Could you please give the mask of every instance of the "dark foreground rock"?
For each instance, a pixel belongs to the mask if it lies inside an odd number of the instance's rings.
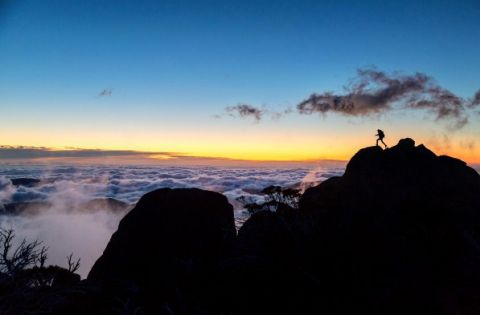
[[[300,202],[301,211],[309,216],[315,224],[312,239],[311,260],[315,268],[311,270],[328,288],[326,298],[331,302],[330,309],[335,312],[389,314],[421,313],[426,314],[474,314],[480,312],[480,175],[460,160],[444,156],[437,156],[422,145],[416,147],[412,139],[404,139],[395,147],[385,150],[375,147],[361,149],[349,162],[344,176],[330,179],[316,187],[306,190]]]
[[[123,218],[103,254],[95,264],[88,276],[89,280],[108,286],[117,283],[137,288],[145,312],[153,314],[160,312],[176,314],[193,314],[200,308],[208,308],[214,297],[212,280],[216,277],[219,262],[228,255],[234,241],[236,232],[234,227],[233,208],[222,194],[196,189],[160,189],[144,195],[133,210]]]

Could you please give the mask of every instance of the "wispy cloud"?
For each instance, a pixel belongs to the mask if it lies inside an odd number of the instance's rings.
[[[241,117],[242,118],[249,117],[253,117],[257,122],[260,121],[265,113],[265,111],[263,110],[247,104],[239,104],[235,106],[230,106],[226,107],[226,112],[232,116],[236,117],[237,116]]]
[[[113,91],[111,90],[113,89],[103,89],[98,95],[98,97],[106,97],[111,96]]]
[[[239,104],[235,106],[229,106],[225,108],[225,112],[232,117],[247,118],[251,117],[257,122],[261,121],[265,116],[269,117],[273,120],[278,120],[283,116],[292,112],[292,109],[288,108],[284,110],[280,111],[275,111],[268,109],[264,107],[260,108],[252,105],[246,104]],[[214,118],[221,118],[221,115],[215,115]]]

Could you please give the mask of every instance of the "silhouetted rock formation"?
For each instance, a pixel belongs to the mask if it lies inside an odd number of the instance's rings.
[[[439,314],[474,314],[480,310],[480,175],[460,160],[444,156],[437,156],[422,145],[415,147],[413,139],[402,139],[397,146],[386,150],[376,147],[362,149],[351,159],[343,176],[329,179],[316,187],[306,190],[300,202],[301,212],[309,215],[315,224],[312,239],[315,246],[311,251],[315,277],[322,280],[323,284],[329,287],[327,299],[332,302],[331,308],[337,312],[366,312],[379,314],[408,313]]]
[[[211,299],[211,281],[217,270],[219,261],[227,255],[235,239],[236,232],[234,226],[233,209],[224,196],[218,193],[193,189],[166,189],[155,190],[143,196],[132,211],[123,218],[103,254],[95,264],[88,276],[89,280],[106,284],[121,283],[138,288],[146,313],[157,313],[168,310],[176,314],[192,314],[198,306],[208,304]]]

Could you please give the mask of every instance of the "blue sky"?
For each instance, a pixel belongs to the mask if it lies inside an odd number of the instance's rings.
[[[18,145],[90,146],[84,141],[77,141],[80,136],[95,128],[107,147],[122,149],[146,149],[146,145],[140,147],[132,146],[138,136],[174,133],[171,143],[185,130],[192,133],[197,129],[205,134],[230,133],[234,136],[252,128],[259,134],[290,130],[292,139],[305,133],[325,133],[316,118],[290,117],[279,122],[270,122],[252,127],[247,122],[228,119],[214,120],[212,116],[239,102],[279,109],[295,105],[311,93],[324,90],[339,91],[360,67],[373,66],[385,71],[422,72],[432,76],[443,86],[464,97],[470,97],[480,86],[480,3],[475,1],[165,1],[51,1],[16,0],[0,2],[0,124],[0,143],[13,145],[14,128],[36,128],[46,138],[24,135],[18,138]],[[320,122],[326,129],[344,125],[346,131],[356,133],[355,121],[333,116]],[[393,116],[379,118],[382,123],[388,124],[389,120],[401,121],[400,128],[423,121],[420,114],[405,118]],[[112,140],[115,134],[125,130],[142,131],[123,144],[120,140]],[[478,129],[471,127],[465,132],[468,139],[477,137]],[[112,96],[97,97],[102,89],[112,89]],[[429,130],[442,134],[444,130],[429,124]],[[362,121],[366,130],[379,122]],[[59,131],[65,136],[51,141]],[[151,147],[160,150],[164,149],[160,144]],[[103,146],[98,142],[93,142],[92,147]],[[419,129],[418,134],[424,135],[427,131]],[[175,147],[166,145],[167,150]]]

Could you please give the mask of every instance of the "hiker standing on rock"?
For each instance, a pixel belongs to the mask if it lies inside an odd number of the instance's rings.
[[[379,137],[378,138],[376,141],[376,145],[379,146],[379,140],[385,147],[386,148],[388,147],[383,140],[385,137],[385,135],[383,131],[379,129],[378,128],[377,133],[375,136]]]

